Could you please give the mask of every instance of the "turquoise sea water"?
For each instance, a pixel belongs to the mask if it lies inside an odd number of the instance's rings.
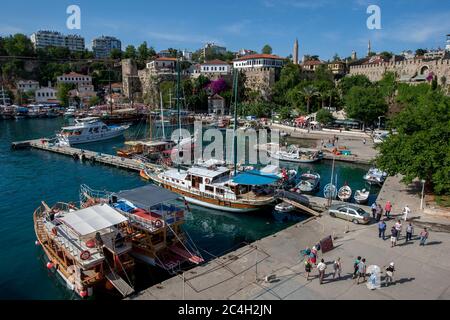
[[[116,191],[138,187],[148,183],[141,179],[137,173],[104,166],[78,162],[69,157],[36,150],[10,151],[10,142],[51,136],[65,123],[62,119],[28,119],[16,121],[8,121],[0,120],[0,215],[1,219],[0,230],[0,299],[70,299],[75,297],[56,281],[55,276],[46,269],[41,247],[34,246],[35,237],[32,216],[33,212],[43,199],[50,205],[60,201],[66,202],[78,201],[79,184],[86,184],[95,189],[102,189]],[[256,214],[232,214],[191,206],[193,212],[187,215],[185,228],[198,247],[215,255],[219,255],[246,242],[251,242],[288,227],[293,222],[283,223],[275,221],[271,212],[260,212]],[[361,188],[364,184],[361,176],[367,171],[367,167],[345,164],[336,164],[336,172],[339,177],[338,184],[343,184],[345,180],[354,188]],[[105,153],[114,153],[116,148],[123,146],[124,138],[119,138],[105,142],[82,146],[84,148]],[[311,168],[320,173],[326,182],[330,179],[331,164],[327,162],[315,165],[301,167],[305,170]],[[140,287],[145,287],[160,279],[161,275],[152,274],[147,270],[140,278]],[[131,129],[128,135],[144,130],[138,126]]]

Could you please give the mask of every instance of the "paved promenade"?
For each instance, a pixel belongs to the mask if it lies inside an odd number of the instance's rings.
[[[365,299],[375,300],[393,299],[450,299],[450,233],[431,233],[428,245],[421,248],[415,236],[412,242],[405,244],[402,236],[398,247],[390,248],[390,241],[378,239],[377,225],[359,226],[325,215],[320,218],[312,218],[305,223],[301,223],[238,250],[229,255],[219,258],[185,273],[185,285],[182,276],[175,277],[142,292],[130,299],[138,299],[229,299]],[[357,255],[365,257],[368,265],[375,264],[381,267],[395,261],[397,271],[394,276],[394,285],[371,291],[363,284],[356,285],[351,276],[353,269],[353,261]],[[299,258],[299,251],[315,244],[318,240],[327,235],[335,235],[334,249],[323,256],[328,265],[324,285],[319,284],[316,269],[312,273],[314,279],[306,280],[303,265]],[[343,268],[342,279],[332,280],[332,262],[336,257],[341,257]],[[264,278],[269,275],[276,275],[277,279],[271,283],[265,283]],[[394,222],[391,220],[388,224],[388,230]],[[415,229],[415,235],[421,230]]]
[[[323,140],[325,144],[335,136],[339,138],[338,142],[338,146],[344,146],[351,150],[352,154],[356,156],[354,160],[357,162],[368,163],[376,157],[378,151],[374,149],[374,144],[372,138],[367,134],[362,132],[332,131],[318,130],[309,132],[305,129],[295,128],[275,124],[271,127],[287,132],[291,135],[291,138],[315,140],[316,147],[321,148],[321,140]],[[339,158],[345,159],[346,155]],[[366,144],[362,143],[365,138]]]

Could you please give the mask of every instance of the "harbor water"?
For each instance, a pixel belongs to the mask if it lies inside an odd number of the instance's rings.
[[[86,184],[94,189],[114,191],[136,188],[147,183],[140,178],[138,173],[105,166],[78,162],[69,157],[37,150],[10,151],[10,142],[52,136],[64,123],[64,118],[46,119],[0,120],[0,213],[2,222],[0,226],[0,242],[3,246],[0,250],[0,299],[71,299],[75,296],[56,280],[54,274],[46,268],[42,249],[36,246],[32,215],[42,200],[50,204],[58,202],[77,202],[79,197],[79,188],[81,184]],[[291,225],[293,221],[280,222],[274,218],[272,212],[261,212],[249,214],[231,214],[190,205],[192,211],[186,214],[185,229],[205,257],[209,259],[242,245],[272,234]],[[338,177],[338,186],[346,182],[355,190],[364,188],[362,177],[367,170],[366,166],[336,163],[335,172]],[[84,146],[83,148],[104,153],[115,153],[116,149],[123,146],[124,137]],[[300,166],[301,171],[313,170],[322,175],[322,187],[331,180],[331,162],[323,162],[318,164]],[[150,269],[146,269],[139,277],[138,287],[142,288],[159,282],[164,275],[158,272],[156,276]],[[127,132],[128,137],[143,130],[137,125]],[[299,165],[285,164],[281,166],[298,169]],[[377,196],[375,189],[370,202]],[[299,220],[307,218],[301,214]]]

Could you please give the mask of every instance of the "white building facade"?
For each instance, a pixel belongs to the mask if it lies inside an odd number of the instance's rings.
[[[250,55],[238,58],[233,61],[233,68],[240,70],[242,69],[261,68],[281,68],[284,64],[284,59],[280,57],[275,55],[265,54],[253,54],[255,55]]]
[[[38,81],[30,80],[21,80],[16,83],[16,87],[18,91],[25,92],[30,92],[38,90],[40,87],[39,83]]]
[[[109,57],[112,50],[115,49],[121,50],[122,46],[120,40],[114,37],[108,36],[101,36],[101,37],[93,39],[92,44],[93,51],[96,58],[100,58],[100,59]]]
[[[37,31],[31,35],[30,39],[36,49],[42,49],[50,46],[57,47],[65,47],[72,51],[85,51],[85,41],[83,37],[76,35],[64,35],[58,32],[52,31]]]
[[[57,90],[51,87],[43,87],[35,91],[35,99],[37,103],[44,103],[55,102],[57,99]]]
[[[208,61],[202,64],[200,64],[200,66],[199,70],[201,74],[209,74],[226,75],[231,73],[231,66],[227,63],[221,60],[211,60],[213,61]]]
[[[83,86],[91,86],[92,84],[92,77],[90,76],[80,74],[73,72],[70,73],[61,75],[62,76],[57,77],[57,80],[58,84],[61,83],[74,84],[78,87]]]

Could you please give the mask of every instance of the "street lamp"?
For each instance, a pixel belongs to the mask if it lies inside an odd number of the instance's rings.
[[[423,208],[424,196],[424,188],[426,180],[421,180],[422,184],[422,190],[421,199],[420,210],[421,210],[425,209]]]
[[[378,127],[379,131],[381,128],[381,118],[385,118],[385,116],[379,116],[378,119],[379,120]]]

